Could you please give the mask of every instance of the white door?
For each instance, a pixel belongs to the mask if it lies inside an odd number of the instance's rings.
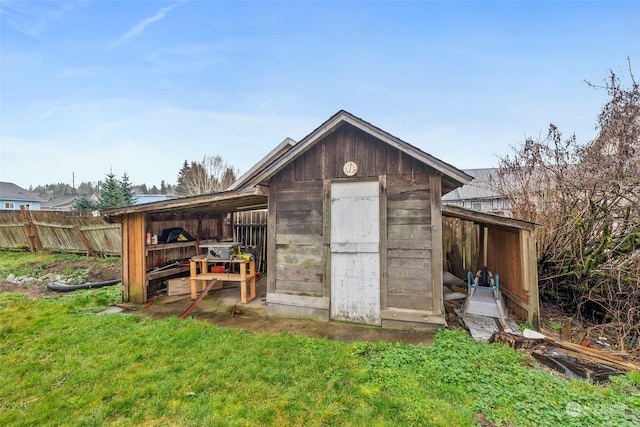
[[[380,310],[379,224],[379,182],[350,182],[348,183],[332,183],[331,188],[331,319],[375,325],[381,325]]]

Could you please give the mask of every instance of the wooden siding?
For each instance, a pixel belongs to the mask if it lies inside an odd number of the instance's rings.
[[[429,176],[424,174],[416,174],[401,176],[387,176],[387,306],[396,308],[433,311],[433,290],[431,280],[432,263],[431,198],[429,188]]]
[[[344,178],[343,167],[347,161],[355,161],[359,168],[354,178],[377,178],[383,175],[399,175],[424,174],[435,173],[433,169],[351,125],[345,124],[329,135],[322,141],[309,148],[305,153],[288,164],[271,180],[275,182],[289,182]]]
[[[275,292],[297,293],[310,296],[323,296],[323,200],[322,181],[308,181],[295,183],[279,183],[271,187],[271,196],[277,211],[275,226],[275,270],[271,270],[271,276],[275,276]]]
[[[523,314],[522,308],[514,302],[520,302],[521,304],[528,305],[530,301],[527,282],[523,271],[523,267],[520,238],[520,234],[517,230],[513,231],[509,231],[497,229],[488,229],[487,247],[490,248],[487,252],[487,265],[494,274],[499,274],[501,291],[507,294],[507,300],[510,309],[514,310],[521,318]]]

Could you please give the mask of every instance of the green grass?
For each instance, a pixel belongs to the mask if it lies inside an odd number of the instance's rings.
[[[478,345],[463,332],[443,330],[430,346],[389,343],[346,343],[284,334],[266,335],[221,328],[199,320],[170,318],[157,320],[132,314],[95,315],[119,296],[119,289],[110,287],[76,292],[55,298],[33,299],[11,293],[0,293],[0,425],[21,426],[43,425],[204,426],[318,426],[323,425],[370,426],[477,425],[473,414],[480,413],[496,425],[519,426],[640,425],[640,374],[634,373],[615,378],[611,385],[601,386],[584,381],[569,381],[536,369],[524,355],[498,343]]]

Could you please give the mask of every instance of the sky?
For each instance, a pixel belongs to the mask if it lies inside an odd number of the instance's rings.
[[[127,175],[134,185],[174,184],[184,161],[202,161],[205,156],[219,155],[242,175],[288,136],[298,142],[341,108],[459,169],[494,167],[527,137],[542,138],[552,122],[567,136],[574,134],[581,143],[595,138],[598,112],[607,100],[606,91],[592,89],[585,81],[601,85],[612,71],[629,81],[628,57],[640,79],[640,1],[450,1],[334,1],[80,0],[56,1],[0,0],[0,179],[27,188],[56,183],[75,184],[104,180],[106,174]]]

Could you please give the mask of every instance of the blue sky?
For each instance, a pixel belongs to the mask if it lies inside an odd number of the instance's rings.
[[[459,168],[493,167],[527,136],[539,137],[552,121],[567,135],[575,132],[581,142],[594,138],[597,115],[606,99],[606,93],[589,88],[584,81],[602,83],[611,70],[628,77],[627,56],[637,72],[640,61],[640,1],[563,2],[307,1],[48,1],[0,0],[0,179],[26,187],[38,185],[102,180],[110,170],[118,176],[126,172],[134,184],[160,185],[161,180],[173,184],[184,160],[195,161],[217,154],[243,173],[287,137],[300,140],[341,108]]]

